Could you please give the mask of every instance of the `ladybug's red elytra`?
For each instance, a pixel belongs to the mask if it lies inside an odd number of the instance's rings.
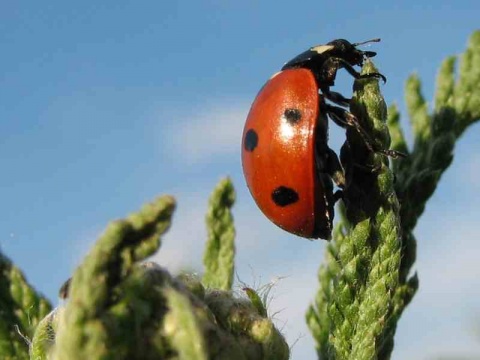
[[[351,43],[343,39],[337,39],[325,45],[314,46],[285,64],[281,71],[272,76],[261,89],[252,105],[245,124],[242,141],[242,165],[248,188],[260,209],[274,223],[288,232],[307,238],[331,239],[334,204],[341,196],[341,191],[333,192],[333,179],[339,188],[344,188],[343,170],[335,152],[328,147],[328,117],[341,127],[355,127],[363,137],[368,148],[373,151],[372,142],[363,130],[354,115],[343,108],[349,106],[350,100],[336,92],[330,91],[330,87],[334,85],[337,70],[343,68],[355,78],[372,77],[386,80],[384,76],[378,73],[363,75],[356,71],[353,66],[362,66],[365,58],[376,56],[375,52],[358,50],[356,46],[366,43]],[[391,156],[399,155],[390,150],[374,149]],[[330,101],[342,107],[327,104],[326,100]],[[378,38],[367,42],[378,42]]]

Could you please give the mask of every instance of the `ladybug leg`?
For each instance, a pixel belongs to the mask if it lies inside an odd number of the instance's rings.
[[[386,149],[380,149],[376,147],[373,141],[370,136],[363,128],[360,124],[358,120],[353,114],[342,108],[334,106],[328,104],[324,104],[327,113],[332,120],[339,126],[343,128],[351,127],[355,128],[363,139],[365,144],[369,151],[381,153],[392,158],[405,157],[405,154],[394,150]]]
[[[315,140],[315,158],[316,170],[320,178],[326,175],[340,188],[345,188],[345,177],[343,168],[337,155],[333,150],[329,148],[327,143],[328,123],[327,113],[322,113],[318,120],[317,133],[317,137]],[[325,104],[322,97],[320,100],[320,108],[324,108]]]
[[[378,173],[381,169],[381,165],[379,164],[370,166],[366,165],[362,165],[357,163],[353,163],[353,166],[366,172],[371,173]]]
[[[333,198],[334,202],[335,203],[341,199],[343,199],[344,195],[344,191],[342,190],[338,190],[333,194]]]
[[[360,74],[360,73],[355,70],[351,65],[342,59],[340,59],[343,68],[351,75],[356,79],[372,78],[381,79],[385,84],[387,80],[385,76],[379,73]]]
[[[332,149],[328,148],[326,151],[326,165],[325,169],[326,173],[330,176],[337,186],[342,189],[345,187],[345,177],[344,170],[336,153]]]
[[[349,107],[351,99],[345,97],[341,94],[337,92],[331,91],[327,88],[321,90],[325,98],[340,106]]]
[[[331,104],[324,104],[327,113],[330,118],[339,126],[345,129],[351,127],[355,128],[362,137],[367,147],[370,151],[374,152],[371,140],[369,135],[361,126],[357,118],[353,114],[342,108],[330,105]]]
[[[356,79],[368,78],[372,78],[382,79],[383,82],[386,83],[386,77],[379,73],[361,74],[357,71],[345,60],[341,58],[332,57],[326,60],[322,67],[322,71],[323,79],[327,79],[328,84],[332,86],[336,75],[337,69],[344,68],[350,75]]]
[[[345,176],[343,168],[339,159],[336,153],[331,149],[327,147],[320,149],[316,148],[316,169],[318,174],[320,178],[325,175],[326,175],[339,187],[343,189],[345,186]]]

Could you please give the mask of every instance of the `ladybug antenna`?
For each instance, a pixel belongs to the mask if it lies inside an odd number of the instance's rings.
[[[379,42],[382,40],[379,38],[375,38],[370,40],[357,43],[353,43],[352,45],[356,47],[362,45],[375,42]]]

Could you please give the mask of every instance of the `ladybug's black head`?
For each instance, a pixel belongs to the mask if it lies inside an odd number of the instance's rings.
[[[338,39],[330,42],[326,45],[334,46],[330,51],[331,56],[335,56],[344,60],[351,65],[357,65],[362,66],[364,58],[366,57],[370,58],[375,56],[377,52],[368,51],[364,51],[357,49],[357,46],[368,43],[373,42],[377,42],[381,39],[374,39],[367,41],[359,43],[351,43],[344,39]]]
[[[364,51],[357,49],[357,46],[372,42],[377,42],[381,39],[373,39],[365,42],[357,43],[351,43],[344,39],[336,39],[324,45],[317,45],[298,55],[283,66],[282,70],[297,68],[306,68],[312,70],[317,79],[317,82],[325,84],[333,84],[336,72],[340,68],[348,66],[362,66],[365,58],[373,57],[377,53],[370,51]],[[349,72],[354,71],[352,68]]]

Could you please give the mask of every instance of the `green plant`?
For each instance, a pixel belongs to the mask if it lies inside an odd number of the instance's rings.
[[[206,219],[208,235],[204,257],[204,273],[202,279],[187,272],[174,277],[161,266],[144,260],[160,248],[162,235],[168,230],[176,204],[172,197],[164,195],[123,220],[112,222],[62,290],[66,303],[52,311],[49,302],[30,287],[19,269],[0,253],[0,358],[5,359],[230,359],[288,359],[289,348],[283,336],[269,318],[265,295],[245,286],[243,297],[232,292],[235,249],[234,242],[235,232],[231,210],[236,197],[230,179],[223,179],[211,195]],[[410,151],[403,136],[396,107],[387,109],[375,79],[362,79],[355,82],[351,109],[374,140],[377,148],[392,148],[407,154],[406,158],[392,160],[392,164],[381,154],[373,154],[365,147],[363,138],[354,130],[347,130],[347,140],[341,150],[341,160],[345,169],[346,185],[340,221],[335,228],[334,239],[327,247],[326,259],[319,272],[320,289],[307,313],[307,321],[315,338],[319,357],[323,359],[390,359],[397,322],[403,311],[413,297],[418,286],[418,277],[409,272],[415,260],[415,240],[413,230],[440,178],[452,161],[455,142],[469,125],[480,119],[480,30],[473,35],[463,56],[457,81],[455,77],[455,57],[448,58],[443,64],[438,77],[434,110],[430,114],[421,92],[419,79],[413,75],[407,82],[407,105],[415,137],[414,146]],[[366,73],[378,71],[369,61],[362,71]]]
[[[438,76],[434,110],[429,113],[427,104],[421,93],[420,79],[414,75],[408,79],[406,89],[407,106],[415,140],[413,149],[408,149],[399,121],[400,117],[396,106],[390,107],[388,113],[376,81],[365,79],[355,81],[352,111],[376,140],[379,147],[395,149],[406,154],[406,158],[394,159],[391,169],[385,156],[367,152],[359,135],[353,130],[347,130],[347,140],[342,149],[342,162],[345,168],[347,181],[342,218],[335,230],[334,239],[328,246],[325,261],[320,268],[318,276],[320,287],[314,302],[307,312],[306,318],[315,340],[319,357],[323,359],[389,359],[393,349],[396,326],[403,311],[413,297],[418,287],[417,274],[410,275],[410,270],[415,260],[416,244],[413,230],[443,173],[452,162],[455,142],[469,126],[480,119],[480,31],[475,31],[462,57],[457,80],[455,76],[456,57],[448,57],[442,65]],[[370,62],[364,67],[363,72],[377,71]]]
[[[159,249],[161,236],[168,230],[175,207],[174,198],[167,196],[161,197],[125,219],[111,223],[61,292],[68,297],[67,305],[56,309],[40,322],[34,335],[30,349],[31,359],[200,359],[288,359],[289,348],[283,337],[263,311],[246,296],[236,296],[231,290],[233,276],[234,234],[233,218],[230,211],[235,199],[233,187],[229,179],[224,179],[218,185],[211,197],[206,220],[209,235],[204,258],[205,270],[202,281],[193,274],[185,273],[175,277],[158,265],[150,262],[141,262]]]
[[[36,293],[34,289],[28,284],[22,273],[10,260],[0,253],[0,357],[5,360],[22,359],[29,359],[28,344],[27,339],[31,339],[39,323],[51,310],[51,306],[48,300]]]

